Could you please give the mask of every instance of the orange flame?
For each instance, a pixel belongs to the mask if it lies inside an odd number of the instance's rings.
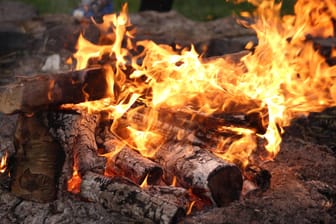
[[[81,193],[80,192],[80,188],[82,180],[78,172],[78,170],[75,165],[74,167],[72,177],[68,180],[67,185],[67,190],[72,193],[75,194]]]
[[[140,187],[143,188],[143,189],[148,188],[149,184],[148,186],[148,178],[149,174],[147,174],[145,178],[141,184]]]
[[[1,159],[0,166],[0,173],[5,173],[7,168],[7,164],[8,154],[9,153],[5,152]]]
[[[314,47],[308,36],[325,38],[335,35],[334,20],[336,16],[336,7],[335,0],[298,0],[295,6],[295,15],[280,16],[281,3],[273,0],[248,0],[257,6],[256,12],[252,14],[242,14],[253,18],[254,23],[248,26],[256,31],[258,38],[258,44],[253,52],[242,58],[247,69],[243,70],[226,60],[220,58],[205,62],[194,49],[177,52],[167,45],[158,45],[151,41],[140,41],[136,43],[145,49],[135,57],[131,53],[133,32],[129,30],[130,22],[127,13],[127,5],[122,6],[122,13],[105,16],[103,24],[96,24],[107,37],[111,44],[95,45],[87,41],[81,36],[78,43],[78,51],[74,56],[77,61],[77,69],[86,68],[89,64],[91,59],[109,55],[111,63],[110,73],[111,85],[111,99],[105,99],[96,103],[85,103],[82,107],[91,107],[91,110],[103,110],[110,111],[114,122],[111,128],[112,132],[117,133],[115,124],[140,103],[153,111],[149,121],[142,128],[132,124],[130,120],[125,131],[130,139],[122,139],[127,143],[147,157],[152,157],[164,139],[153,127],[156,118],[155,111],[163,107],[191,112],[196,110],[200,113],[207,115],[215,113],[224,113],[232,110],[231,105],[248,102],[254,100],[261,103],[257,107],[268,108],[269,118],[266,134],[259,136],[267,140],[266,148],[269,153],[269,158],[274,158],[280,149],[281,137],[283,127],[289,125],[293,118],[324,109],[335,105],[336,97],[336,66],[330,66],[325,59]],[[256,148],[255,132],[248,129],[238,129],[234,127],[221,127],[243,136],[237,140],[227,139],[219,142],[217,148],[214,152],[223,158],[232,161],[239,160],[243,166],[247,165],[249,156]],[[223,152],[222,147],[229,141],[233,141],[227,150]],[[132,73],[127,75],[125,70],[130,64],[132,68]],[[334,48],[331,55],[336,55]],[[114,34],[107,33],[112,29]]]

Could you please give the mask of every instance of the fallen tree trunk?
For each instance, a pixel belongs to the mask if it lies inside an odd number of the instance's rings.
[[[68,103],[78,103],[87,101],[100,99],[106,97],[108,92],[108,85],[104,69],[100,68],[93,68],[84,70],[67,72],[63,73],[46,75],[37,75],[22,79],[12,84],[5,85],[0,87],[0,102],[1,106],[0,111],[2,113],[9,114],[17,112],[31,113],[39,110],[57,106]]]
[[[133,183],[121,178],[110,178],[91,172],[87,172],[83,177],[81,187],[80,195],[84,198],[90,201],[100,203],[105,207],[126,216],[133,218],[141,223],[150,221],[156,223],[176,223],[185,213],[183,208],[167,201],[162,200],[162,198],[150,194]]]
[[[161,164],[164,170],[164,179],[169,183],[171,182],[173,177],[176,176],[177,180],[183,187],[192,189],[194,193],[200,197],[210,199],[215,204],[219,206],[225,205],[239,198],[242,188],[242,175],[240,169],[235,165],[219,158],[207,151],[199,147],[181,143],[174,143],[170,142],[160,146],[153,159],[160,164]]]

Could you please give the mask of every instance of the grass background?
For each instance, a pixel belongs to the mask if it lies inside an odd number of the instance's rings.
[[[223,0],[175,0],[173,5],[173,9],[179,12],[187,17],[191,19],[203,21],[210,20],[218,18],[223,17],[237,13],[243,10],[251,10],[254,8],[252,6],[246,3],[236,5],[231,2],[233,1]],[[18,0],[20,1],[32,4],[37,8],[40,13],[71,13],[73,9],[79,6],[80,0]],[[131,12],[137,12],[140,4],[140,0],[113,0],[115,11],[120,11],[121,6],[124,2],[128,2],[129,10]],[[291,13],[293,12],[293,6],[296,0],[283,0],[283,6],[282,10],[284,14]]]

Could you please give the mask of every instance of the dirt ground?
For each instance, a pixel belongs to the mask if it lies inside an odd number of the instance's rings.
[[[272,161],[258,164],[272,174],[271,187],[264,192],[258,191],[251,192],[239,200],[221,208],[214,208],[192,214],[184,218],[180,223],[299,223],[336,223],[336,114],[332,108],[320,113],[312,114],[308,117],[297,119],[285,132],[279,155]],[[61,59],[59,71],[71,68],[63,62],[71,55],[79,30],[83,28],[68,15],[50,15],[22,21],[16,21],[14,26],[26,27],[26,31],[18,34],[30,43],[22,45],[9,52],[2,53],[0,59],[1,72],[0,77],[0,85],[8,84],[20,76],[43,73],[42,68],[47,57],[53,54],[59,54]],[[160,14],[152,12],[132,15],[134,25],[138,28],[138,39],[152,39],[160,43],[179,43],[183,45],[194,43],[200,48],[207,46],[209,50],[208,55],[219,55],[240,51],[248,40],[256,41],[253,32],[241,27],[235,23],[233,18],[226,18],[210,22],[203,23],[190,21],[175,12]],[[7,176],[0,176],[0,217],[1,223],[138,223],[136,221],[112,212],[98,204],[86,202],[69,194],[52,202],[44,204],[23,200],[12,195],[8,190],[8,180]],[[15,151],[13,144],[13,137],[16,121],[16,115],[0,115],[0,151],[7,150],[13,155]],[[94,29],[87,34],[92,40],[96,39],[98,35]]]

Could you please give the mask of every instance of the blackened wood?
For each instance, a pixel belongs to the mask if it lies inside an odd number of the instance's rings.
[[[187,211],[189,207],[191,202],[188,191],[187,189],[181,187],[169,186],[149,185],[145,188],[146,191],[154,197],[160,197],[163,201],[167,201],[176,205],[180,207],[184,208],[185,211]]]
[[[210,199],[215,204],[219,206],[225,205],[239,198],[242,188],[242,175],[240,169],[235,165],[219,158],[207,151],[197,146],[188,145],[181,142],[175,144],[170,142],[160,146],[154,157],[155,161],[162,165],[164,169],[164,177],[168,183],[175,176],[181,185],[186,188],[191,188],[196,195]]]
[[[13,174],[13,181],[11,185],[11,189],[12,193],[19,197],[29,200],[40,202],[47,202],[55,199],[57,190],[57,182],[62,162],[62,151],[60,145],[52,138],[47,129],[43,124],[41,113],[33,116],[29,117],[22,115],[19,117],[15,136],[15,144],[17,152],[15,156],[15,168]]]
[[[108,157],[108,161],[106,167],[106,171],[113,174],[126,177],[138,184],[141,184],[147,176],[147,184],[156,184],[160,181],[163,171],[160,165],[141,155],[133,149],[127,146],[123,146],[121,150],[117,149],[113,143],[116,140],[110,140],[104,144],[108,152],[112,152],[113,156]]]
[[[121,214],[132,218],[141,223],[151,221],[155,223],[176,223],[178,219],[184,216],[184,209],[175,205],[175,204],[163,200],[159,197],[156,197],[148,193],[133,183],[125,179],[117,178],[111,178],[91,172],[87,172],[83,177],[81,187],[80,195],[84,198],[90,201],[100,203],[105,207]]]
[[[88,114],[83,111],[81,114],[68,111],[58,111],[56,112],[49,112],[46,117],[46,123],[49,128],[50,133],[59,141],[66,154],[66,159],[62,171],[61,185],[61,189],[66,190],[65,183],[72,177],[74,165],[78,170],[80,175],[83,175],[86,171],[91,170],[98,172],[104,172],[106,160],[104,157],[98,155],[97,150],[97,146],[95,140],[95,130],[99,117],[96,115],[92,115]]]
[[[251,165],[250,163],[244,170],[243,174],[245,179],[249,180],[250,181],[256,185],[261,191],[266,191],[268,188],[269,190],[271,179],[271,173],[267,170],[255,165]]]
[[[37,75],[22,79],[14,83],[0,87],[0,102],[1,106],[0,111],[2,113],[9,114],[20,111],[22,112],[29,113],[39,110],[57,106],[67,103],[78,103],[90,100],[96,100],[106,97],[108,92],[108,85],[104,69],[100,68],[93,68],[79,71],[71,71],[57,74],[41,75]]]

